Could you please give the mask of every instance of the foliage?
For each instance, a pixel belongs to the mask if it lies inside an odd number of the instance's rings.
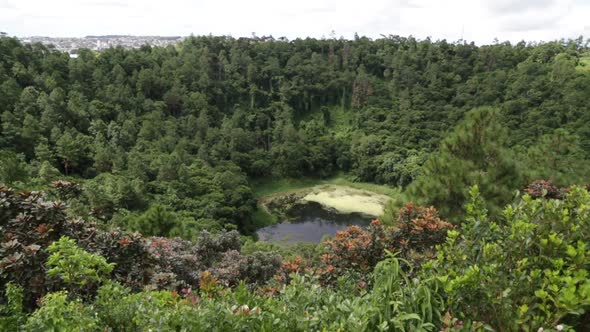
[[[32,314],[28,319],[24,328],[28,331],[100,331],[99,323],[91,309],[78,300],[68,300],[68,294],[65,292],[58,292],[45,295],[41,301],[41,307]]]
[[[478,185],[489,209],[494,213],[511,200],[512,191],[522,186],[521,172],[513,157],[511,152],[507,147],[507,133],[500,123],[498,110],[490,108],[481,108],[467,114],[467,116],[442,143],[439,152],[431,156],[424,166],[422,175],[409,189],[412,197],[418,202],[439,207],[444,216],[455,218],[461,214],[461,209],[468,196],[466,188],[474,184]]]
[[[105,50],[98,56],[90,50],[80,50],[76,59],[49,46],[23,44],[15,38],[1,38],[0,45],[0,181],[21,188],[41,189],[64,174],[85,188],[83,195],[69,203],[77,213],[119,223],[119,215],[140,216],[153,205],[161,205],[178,214],[176,236],[192,228],[237,229],[245,233],[254,231],[255,202],[248,180],[261,177],[286,176],[324,178],[347,172],[354,180],[406,187],[421,177],[419,188],[411,198],[421,204],[437,206],[444,217],[454,217],[467,198],[464,188],[476,182],[493,210],[510,201],[509,192],[536,178],[547,178],[559,184],[587,181],[586,160],[590,154],[589,108],[590,76],[584,66],[588,57],[588,47],[579,39],[533,44],[500,43],[478,46],[473,44],[389,36],[378,38],[331,39],[236,38],[225,36],[190,37],[176,47],[145,47],[129,50],[113,48]],[[451,135],[437,153],[441,141],[470,111],[482,107],[494,107],[498,113],[480,145],[476,135]],[[506,160],[514,159],[525,171],[523,183]],[[492,162],[482,166],[481,151]],[[506,152],[518,145],[517,157]],[[495,128],[508,128],[508,136]]]
[[[426,261],[434,256],[435,246],[445,242],[447,231],[454,228],[451,224],[440,219],[437,211],[434,207],[427,208],[408,203],[398,213],[398,219],[395,227],[385,227],[380,220],[373,220],[367,229],[363,229],[357,226],[352,226],[343,231],[337,232],[336,236],[323,242],[324,251],[321,256],[322,266],[320,272],[324,282],[333,282],[339,277],[347,273],[354,272],[360,273],[360,280],[367,280],[363,275],[374,268],[378,263],[386,258],[386,251],[395,251],[402,257],[410,261],[409,266],[419,266],[421,262]]]
[[[385,254],[384,249],[394,250],[393,245],[389,238],[391,235],[381,224],[378,220],[374,220],[367,230],[361,228],[357,226],[350,226],[346,230],[337,232],[335,237],[324,242],[323,245],[325,249],[322,255],[322,261],[325,266],[321,272],[327,282],[335,281],[337,277],[342,275],[347,271],[351,270],[365,274],[371,271],[377,263],[383,259]]]
[[[90,252],[102,255],[109,261],[116,264],[112,275],[115,279],[126,283],[130,286],[143,285],[145,281],[145,275],[149,270],[149,258],[143,244],[143,240],[134,235],[127,235],[115,230],[108,232],[97,229],[95,224],[78,219],[72,219],[67,216],[65,204],[49,201],[42,192],[23,192],[17,193],[8,188],[0,187],[0,211],[2,223],[0,225],[3,235],[0,253],[3,258],[0,262],[0,277],[3,283],[12,281],[23,287],[24,292],[25,306],[28,309],[34,306],[35,300],[56,286],[55,281],[45,277],[45,264],[50,255],[49,249],[52,244],[64,236],[77,240],[78,245]],[[78,259],[88,256],[87,252],[81,256],[71,255],[82,250],[81,248],[69,248],[71,249],[56,255],[67,260],[61,263],[53,262],[72,267],[70,257],[81,263]],[[78,274],[68,281],[78,285],[73,288],[81,288],[84,278],[78,279],[82,276]],[[80,268],[76,273],[91,272]],[[84,287],[85,292],[93,287]],[[60,273],[65,271],[57,269]],[[59,252],[59,247],[54,247]],[[108,270],[107,276],[111,276]]]
[[[49,201],[42,192],[25,192],[17,193],[7,187],[0,187],[0,208],[3,239],[0,248],[0,276],[3,287],[10,281],[22,287],[25,309],[30,310],[36,307],[36,300],[48,292],[66,286],[70,296],[88,299],[94,295],[98,286],[107,279],[112,279],[135,291],[148,287],[158,289],[180,289],[184,287],[198,288],[200,272],[210,271],[229,285],[235,285],[240,280],[245,280],[252,284],[261,284],[272,277],[280,266],[279,257],[272,253],[252,252],[246,255],[239,254],[241,243],[238,231],[223,232],[218,235],[202,232],[197,236],[197,243],[176,238],[143,237],[137,233],[126,233],[116,229],[107,231],[99,229],[94,223],[67,217],[64,204]],[[51,277],[46,279],[46,266]]]
[[[398,231],[396,235],[400,238],[400,241],[405,239],[408,242],[407,245],[414,248],[420,248],[425,249],[444,242],[447,231],[453,228],[451,224],[440,219],[438,212],[434,207],[426,207],[418,206],[410,202],[405,205],[398,213],[398,217],[396,227]]]
[[[213,268],[212,273],[224,286],[236,286],[240,281],[244,281],[250,284],[254,284],[258,283],[262,284],[269,280],[278,272],[281,265],[281,257],[273,253],[254,252],[252,255],[241,255],[237,250],[232,250],[224,253],[219,263]]]
[[[58,180],[51,182],[50,187],[56,192],[56,196],[60,199],[64,201],[74,198],[80,195],[82,191],[78,183],[70,181],[62,180]]]
[[[523,163],[528,167],[526,176],[535,179],[541,178],[550,180],[560,185],[573,184],[583,184],[590,181],[590,171],[585,161],[587,154],[580,145],[580,138],[575,135],[570,134],[567,130],[561,128],[555,130],[553,133],[542,136],[537,143],[529,148],[523,155],[524,159]]]
[[[81,292],[93,287],[95,285],[99,284],[109,276],[114,266],[106,261],[104,257],[89,253],[78,247],[75,240],[70,239],[63,235],[59,240],[51,244],[47,249],[50,254],[46,263],[48,269],[46,274],[50,277],[59,277],[69,289],[71,295],[77,295]]]
[[[415,279],[411,281],[402,270],[401,262],[388,252],[389,257],[376,265],[374,274],[375,278],[372,294],[372,303],[377,312],[376,323],[379,331],[436,331],[436,325],[441,319],[441,312],[444,303],[442,298],[437,292],[435,280],[421,280]]]
[[[16,193],[11,189],[0,186],[0,228],[2,236],[0,250],[0,278],[2,287],[10,281],[15,282],[23,288],[26,307],[29,307],[34,300],[45,293],[45,282],[44,263],[48,256],[47,247],[61,236],[67,234],[71,229],[62,204],[47,201],[42,193],[36,192],[26,192]]]
[[[61,250],[62,259],[49,258],[48,265],[54,266],[53,261],[63,262],[59,275],[71,275],[70,280],[78,284],[96,279],[98,266],[104,267],[100,286],[94,296],[85,297],[85,303],[73,298],[77,294],[60,291],[45,294],[38,309],[25,318],[26,293],[12,283],[5,288],[8,304],[1,309],[7,316],[1,323],[13,326],[26,322],[25,329],[126,330],[176,330],[199,331],[254,330],[298,331],[317,330],[394,331],[529,330],[563,330],[583,328],[587,322],[590,305],[590,285],[587,277],[590,253],[587,247],[590,193],[575,186],[560,199],[523,197],[520,201],[506,207],[501,218],[495,219],[489,216],[477,187],[472,187],[465,221],[454,227],[440,219],[435,209],[408,204],[399,211],[396,227],[386,227],[376,220],[366,229],[352,227],[324,243],[320,261],[316,262],[312,257],[292,257],[281,262],[272,247],[248,245],[247,254],[242,253],[238,232],[226,232],[216,236],[203,232],[197,243],[179,239],[148,238],[105,232],[85,244],[90,252],[84,251],[65,237],[54,243],[49,251]],[[109,250],[120,251],[135,245],[147,248],[149,260],[132,268],[154,271],[143,284],[149,287],[132,289],[117,282],[104,279],[112,266],[92,252],[102,252],[115,258],[126,254],[115,255]],[[126,282],[134,273],[122,279],[115,267],[110,278]],[[71,223],[72,234],[86,234],[77,223]],[[442,240],[434,259],[429,261],[434,246]],[[387,248],[398,251],[394,256]],[[108,243],[119,245],[111,249]]]
[[[26,321],[27,317],[24,311],[23,302],[23,289],[13,283],[8,283],[5,288],[6,296],[6,304],[0,306],[0,329],[4,331],[17,331],[21,330],[22,326]]]
[[[41,44],[25,45],[13,38],[0,38],[0,181],[18,188],[49,189],[49,195],[0,187],[0,289],[4,329],[23,324],[23,312],[34,311],[27,319],[25,330],[53,330],[336,331],[496,329],[500,330],[579,329],[588,325],[588,193],[580,189],[559,190],[549,182],[534,182],[524,190],[530,195],[502,210],[516,192],[534,179],[548,179],[560,186],[587,183],[590,151],[588,49],[582,39],[530,44],[497,43],[483,46],[391,36],[379,38],[329,39],[239,38],[206,36],[188,38],[176,47],[109,48],[99,55],[82,48],[76,58]],[[367,229],[351,228],[317,247],[275,248],[249,244],[242,253],[240,234],[249,234],[259,225],[253,219],[257,205],[251,184],[288,176],[344,181],[340,173],[356,181],[373,182],[406,188],[409,199],[420,204],[403,206],[394,228],[375,222]],[[280,187],[308,186],[310,181],[281,181],[257,188],[256,197]],[[63,292],[58,278],[45,278],[46,263],[69,282],[70,293]],[[86,303],[75,299],[84,284]],[[397,189],[378,187],[388,195],[398,195]],[[399,260],[386,255],[385,249],[398,252]],[[472,200],[463,214],[473,183]],[[457,224],[454,229],[438,215]]]
[[[165,206],[154,204],[144,213],[139,216],[128,221],[126,221],[128,230],[139,231],[148,236],[170,236],[173,228],[177,223],[177,216],[173,213],[167,210]]]
[[[587,267],[590,262],[587,246],[590,217],[588,207],[590,196],[587,191],[575,187],[565,197],[563,201],[551,199],[535,199],[525,195],[520,202],[505,207],[502,219],[496,220],[489,217],[477,187],[471,189],[471,201],[467,206],[468,216],[461,229],[450,231],[446,242],[439,250],[438,259],[429,266],[442,282],[449,310],[460,318],[468,318],[488,323],[498,330],[526,330],[535,331],[540,328],[552,328],[561,323],[580,328],[587,322],[587,311],[590,307],[590,284]]]
[[[21,181],[26,179],[27,175],[27,169],[26,164],[15,152],[11,151],[0,150],[0,159],[2,162],[0,165],[0,183],[4,183],[10,185],[17,181]]]
[[[245,330],[268,331],[350,330],[359,331],[386,331],[433,330],[433,324],[426,321],[437,321],[439,316],[438,299],[430,296],[419,282],[417,293],[411,288],[402,287],[409,281],[400,268],[399,263],[394,257],[380,263],[376,271],[381,277],[375,279],[376,287],[374,292],[365,292],[358,296],[349,292],[344,288],[327,289],[319,286],[317,278],[307,275],[294,275],[292,281],[273,297],[268,297],[249,290],[243,283],[231,291],[219,286],[211,275],[203,274],[200,295],[189,289],[184,289],[180,292],[160,291],[146,291],[135,293],[116,283],[105,283],[99,290],[95,302],[85,305],[76,301],[68,301],[65,292],[51,293],[44,297],[41,308],[28,318],[27,329],[124,330],[140,330],[227,331]],[[383,315],[386,310],[389,314]]]
[[[554,199],[559,199],[563,198],[563,194],[560,189],[553,185],[553,183],[549,180],[535,180],[524,189],[524,192],[534,199],[544,197]]]

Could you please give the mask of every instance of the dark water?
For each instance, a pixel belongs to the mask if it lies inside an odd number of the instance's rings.
[[[323,209],[317,204],[306,204],[308,205],[298,207],[295,211],[290,211],[291,221],[265,227],[257,231],[259,240],[263,241],[287,244],[293,244],[299,242],[306,242],[319,243],[322,238],[326,235],[334,235],[337,231],[342,230],[352,225],[365,226],[369,224],[371,218],[356,214],[343,215],[330,212]]]

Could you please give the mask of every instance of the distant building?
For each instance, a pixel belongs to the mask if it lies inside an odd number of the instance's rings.
[[[53,45],[54,48],[60,51],[64,51],[70,53],[77,53],[76,49],[85,48],[97,51],[102,51],[111,47],[135,48],[139,48],[144,45],[157,46],[163,46],[174,45],[182,41],[185,37],[175,36],[132,36],[110,35],[108,36],[89,36],[81,38],[57,38],[37,36],[22,38],[21,41],[25,43],[41,43],[45,45]]]

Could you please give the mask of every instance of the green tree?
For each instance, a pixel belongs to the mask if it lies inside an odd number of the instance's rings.
[[[580,145],[580,138],[575,135],[570,134],[567,130],[561,128],[556,130],[551,134],[545,135],[539,139],[539,141],[528,149],[523,157],[527,176],[532,180],[541,179],[550,180],[559,185],[584,184],[590,179],[590,168],[585,157],[586,155]]]
[[[58,180],[61,174],[57,168],[56,168],[47,161],[43,161],[39,167],[38,176],[45,184],[49,183],[52,181]]]
[[[0,181],[8,185],[9,185],[17,181],[22,181],[26,179],[27,175],[27,164],[23,161],[24,158],[18,155],[14,151],[0,150]]]
[[[165,206],[158,204],[154,204],[145,212],[137,216],[132,217],[127,221],[128,227],[132,230],[140,232],[145,235],[150,236],[169,236],[171,231],[177,224],[177,220],[178,218],[176,214],[168,210]]]
[[[480,108],[470,112],[466,116],[442,142],[439,152],[432,155],[423,167],[422,174],[408,189],[412,199],[420,202],[424,205],[432,205],[436,207],[445,215],[453,218],[462,214],[463,206],[466,202],[468,197],[467,188],[471,185],[475,184],[479,186],[481,194],[485,199],[491,212],[497,213],[502,206],[511,200],[514,190],[521,188],[523,184],[520,170],[512,152],[507,147],[508,132],[501,125],[498,109],[488,108]]]
[[[90,137],[80,134],[76,129],[68,129],[56,139],[56,150],[58,158],[60,159],[65,171],[67,176],[71,171],[76,170],[76,168],[88,158]]]

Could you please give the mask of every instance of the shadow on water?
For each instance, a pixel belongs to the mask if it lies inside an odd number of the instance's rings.
[[[262,241],[287,244],[292,244],[300,242],[304,242],[319,243],[325,235],[333,235],[337,232],[353,225],[366,226],[370,223],[371,218],[360,214],[340,214],[325,210],[320,204],[310,202],[310,203],[299,205],[289,211],[290,220],[279,224],[265,227],[257,231],[258,238]]]

